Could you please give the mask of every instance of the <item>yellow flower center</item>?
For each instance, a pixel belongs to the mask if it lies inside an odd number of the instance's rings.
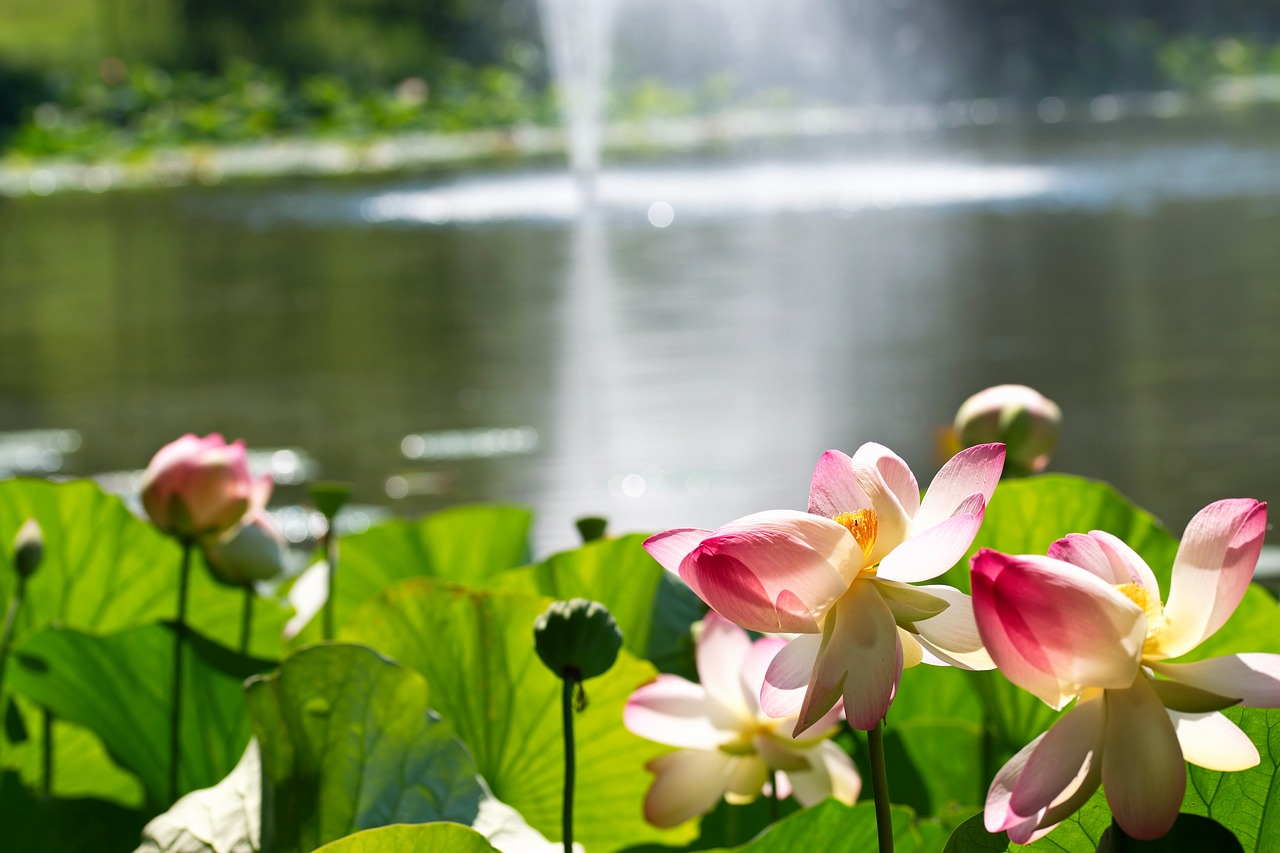
[[[878,530],[878,520],[875,511],[867,508],[853,512],[842,513],[835,516],[833,520],[846,528],[858,544],[866,560],[869,557],[874,547]]]
[[[1158,635],[1165,622],[1163,607],[1158,595],[1153,595],[1151,591],[1142,585],[1131,583],[1130,584],[1114,585],[1116,589],[1140,607],[1146,616],[1147,620],[1147,630],[1144,645],[1144,655],[1155,652],[1158,645]]]
[[[719,746],[720,751],[735,757],[743,757],[757,754],[754,738],[758,735],[774,735],[778,728],[778,723],[772,720],[767,721],[759,721],[741,731],[737,740]]]

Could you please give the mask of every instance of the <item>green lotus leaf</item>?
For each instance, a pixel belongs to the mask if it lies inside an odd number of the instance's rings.
[[[244,688],[261,754],[264,812],[262,848],[283,853],[304,853],[360,830],[400,823],[422,823],[444,820],[470,824],[477,819],[485,793],[471,758],[447,726],[428,711],[428,685],[418,673],[386,659],[368,647],[345,644],[325,644],[306,648],[288,657],[276,672],[253,679]]]
[[[652,661],[661,671],[678,673],[696,681],[693,660],[693,640],[689,628],[707,612],[707,608],[680,580],[667,572],[643,548],[644,535],[635,534],[613,539],[601,539],[555,555],[539,563],[494,575],[483,584],[486,588],[504,589],[566,600],[577,596],[605,604],[623,633],[624,647],[635,656]]]
[[[100,637],[69,629],[48,629],[31,637],[17,650],[9,675],[12,689],[53,712],[59,718],[79,724],[97,734],[115,762],[137,774],[153,807],[169,803],[169,740],[174,638],[172,625],[150,625]],[[274,666],[272,662],[243,657],[189,630],[183,646],[184,662],[179,793],[210,786],[225,776],[237,762],[250,738],[250,726],[240,687],[245,678]]]
[[[563,758],[561,719],[562,684],[536,657],[533,641],[533,621],[546,609],[548,599],[511,593],[474,591],[416,578],[396,584],[362,606],[340,634],[343,639],[367,643],[422,673],[431,687],[431,705],[448,720],[474,756],[480,772],[498,798],[516,808],[534,828],[553,840],[560,837]],[[641,805],[651,779],[644,764],[667,749],[634,736],[622,724],[622,710],[632,690],[656,676],[654,668],[623,651],[611,671],[583,683],[590,703],[575,719],[577,766],[574,838],[591,851],[608,851],[647,841],[682,842],[696,834],[693,823],[665,832],[645,823]]]
[[[39,571],[29,580],[15,630],[15,644],[52,624],[100,635],[176,618],[181,549],[176,541],[159,533],[151,524],[133,515],[119,498],[107,494],[89,480],[59,483],[18,479],[0,482],[0,566],[9,566],[14,535],[27,518],[37,518],[44,535],[44,555]],[[193,555],[187,622],[208,637],[231,648],[238,644],[243,591],[216,583],[205,569],[198,553]],[[263,599],[256,606],[251,651],[266,658],[279,656],[281,631],[289,613],[276,603]],[[6,606],[14,591],[16,576],[12,571],[0,571],[0,609]]]
[[[526,562],[531,513],[523,507],[479,505],[450,508],[414,521],[394,520],[376,525],[365,532],[344,537],[338,541],[338,568],[335,576],[334,625],[342,626],[359,605],[396,581],[414,577],[431,577],[468,585],[478,585],[491,575]],[[302,616],[313,614],[293,639],[296,645],[319,640],[322,634],[320,609],[325,596],[327,566],[320,564],[311,567],[294,585],[292,595]]]
[[[434,853],[495,853],[496,849],[481,835],[468,827],[450,823],[433,823],[415,826],[399,825],[363,831],[321,847],[314,853],[418,853],[425,850]]]

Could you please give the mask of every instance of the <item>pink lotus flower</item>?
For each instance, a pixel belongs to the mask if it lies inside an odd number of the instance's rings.
[[[1168,603],[1162,605],[1156,579],[1140,555],[1109,533],[1073,534],[1053,544],[1047,556],[1010,556],[983,549],[971,563],[974,609],[981,635],[1002,673],[1058,710],[1077,697],[1077,705],[1000,769],[988,792],[984,821],[989,832],[1007,831],[1011,841],[1024,844],[1042,835],[1081,806],[1102,783],[1115,819],[1130,836],[1147,840],[1165,834],[1176,818],[1185,794],[1185,760],[1213,770],[1240,770],[1259,763],[1255,746],[1219,709],[1230,706],[1280,707],[1280,654],[1241,654],[1182,664],[1168,663],[1215,633],[1234,612],[1251,580],[1267,525],[1265,504],[1243,499],[1217,502],[1200,511],[1188,525],[1175,557]]]
[[[859,794],[862,782],[847,753],[827,738],[838,730],[840,708],[833,708],[797,740],[784,732],[792,720],[771,718],[762,713],[757,699],[767,665],[786,641],[769,636],[752,642],[746,632],[712,612],[704,620],[697,644],[697,663],[700,685],[674,675],[663,675],[633,692],[624,711],[624,724],[635,734],[657,742],[683,748],[650,761],[647,768],[657,774],[644,803],[645,819],[660,827],[671,827],[711,810],[722,797],[732,803],[753,802],[771,781],[771,773],[777,770],[778,798],[793,794],[804,807],[832,796],[852,806]]]
[[[250,476],[243,442],[238,440],[228,445],[218,433],[202,438],[189,433],[162,448],[151,461],[143,476],[140,489],[143,506],[154,524],[162,531],[183,540],[190,541],[200,537],[220,534],[235,525],[246,513],[256,490],[270,492],[270,479],[266,478],[256,481]]]
[[[819,459],[811,484],[809,512],[773,511],[747,516],[715,530],[675,529],[647,539],[644,547],[667,569],[678,573],[711,608],[743,628],[766,633],[800,633],[774,659],[766,672],[760,698],[762,708],[772,717],[796,717],[795,732],[811,728],[843,695],[846,717],[855,728],[874,729],[890,705],[903,668],[923,661],[983,670],[993,665],[980,644],[968,596],[946,586],[911,586],[940,575],[964,555],[973,540],[1001,471],[1005,452],[1002,445],[981,445],[958,453],[938,473],[922,501],[915,478],[905,462],[881,445],[868,443],[851,457],[830,450]]]

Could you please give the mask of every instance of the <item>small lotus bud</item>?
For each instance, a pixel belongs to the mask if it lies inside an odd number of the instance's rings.
[[[584,544],[603,538],[607,527],[607,519],[600,517],[587,516],[576,520],[575,524]]]
[[[19,575],[23,578],[29,578],[38,569],[43,557],[43,536],[41,527],[35,519],[31,517],[19,528],[14,541],[14,566]]]
[[[1045,468],[1057,443],[1062,412],[1055,403],[1033,389],[1023,385],[1001,385],[988,388],[975,394],[962,404],[955,418],[954,429],[961,445],[967,447],[990,442],[1003,442],[1007,447],[1006,472],[1016,474],[1037,473]]]
[[[602,675],[612,666],[622,645],[622,636],[612,616],[602,604],[579,598],[568,601],[555,601],[534,622],[535,648],[539,657],[550,670],[563,679],[579,681]]]
[[[333,520],[351,495],[351,487],[349,483],[324,481],[313,483],[309,491],[311,500],[317,510],[329,520]]]
[[[236,527],[217,538],[203,541],[204,550],[210,571],[217,580],[228,585],[247,587],[259,581],[267,581],[279,575],[285,568],[286,543],[270,515],[263,510],[257,510]]]

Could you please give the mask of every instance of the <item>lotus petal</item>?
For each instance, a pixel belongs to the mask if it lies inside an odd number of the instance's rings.
[[[1250,499],[1230,499],[1209,505],[1194,516],[1184,532],[1173,566],[1169,597],[1164,609],[1165,623],[1157,638],[1159,651],[1163,657],[1176,657],[1190,650],[1219,629],[1236,609],[1252,578],[1261,549],[1266,526],[1266,504]]]

